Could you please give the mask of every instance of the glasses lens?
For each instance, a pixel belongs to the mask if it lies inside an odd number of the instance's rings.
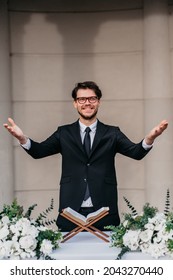
[[[80,104],[84,104],[86,102],[87,98],[83,97],[79,97],[81,98],[77,98],[77,99]]]
[[[95,103],[97,101],[97,97],[95,96],[91,96],[93,97],[89,97],[88,99],[90,103]]]

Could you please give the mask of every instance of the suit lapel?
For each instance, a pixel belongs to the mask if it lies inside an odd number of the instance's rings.
[[[100,142],[103,136],[106,132],[107,130],[107,126],[102,123],[99,121],[98,120],[97,126],[96,133],[95,135],[93,144],[90,156],[93,154],[91,153],[93,153]]]
[[[107,130],[107,126],[102,123],[99,120],[97,124],[96,132],[93,143],[89,158],[91,157],[96,148],[100,142],[103,136],[106,132]],[[75,142],[79,148],[82,152],[82,153],[86,158],[86,154],[83,147],[81,139],[80,132],[79,122],[77,120],[76,122],[72,124],[71,129],[71,134],[73,137]]]
[[[73,137],[75,142],[81,151],[85,154],[83,147],[81,138],[80,134],[80,130],[79,123],[77,120],[76,122],[72,124],[71,130],[71,134]]]

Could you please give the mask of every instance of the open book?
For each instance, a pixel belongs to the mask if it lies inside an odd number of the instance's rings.
[[[109,211],[109,207],[103,207],[98,210],[91,213],[86,216],[88,217],[86,217],[72,209],[73,208],[68,207],[64,209],[63,208],[63,213],[68,217],[74,220],[79,222],[80,224],[85,225],[87,224],[96,218],[100,217],[101,216],[105,213]]]

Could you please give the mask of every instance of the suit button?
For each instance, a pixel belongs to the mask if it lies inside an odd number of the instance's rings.
[[[90,166],[90,163],[87,163],[87,166]]]
[[[87,181],[85,177],[84,179],[85,183]]]

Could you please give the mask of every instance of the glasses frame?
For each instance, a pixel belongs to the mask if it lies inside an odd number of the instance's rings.
[[[80,104],[85,104],[87,101],[87,99],[89,103],[92,104],[96,103],[99,99],[97,96],[91,96],[89,97],[80,97],[76,98],[76,101]],[[82,99],[82,103],[81,101]]]

